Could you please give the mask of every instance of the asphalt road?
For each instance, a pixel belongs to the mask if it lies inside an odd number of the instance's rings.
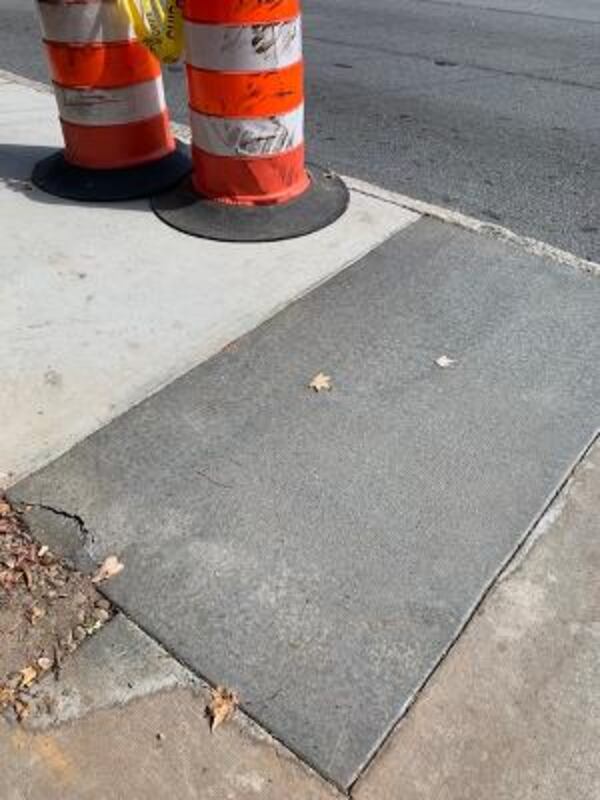
[[[409,195],[460,210],[600,261],[600,0],[321,0],[305,0],[305,45],[308,108],[307,135],[310,159]],[[32,0],[0,0],[0,67],[47,81]],[[174,119],[185,122],[186,116],[182,69],[166,70],[168,94]]]

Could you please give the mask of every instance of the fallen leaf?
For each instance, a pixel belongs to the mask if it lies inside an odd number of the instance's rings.
[[[39,668],[43,671],[47,671],[51,669],[53,665],[52,659],[45,657],[39,657],[36,662]]]
[[[13,704],[13,707],[18,720],[20,722],[26,719],[30,712],[29,705],[20,699],[16,699]]]
[[[124,566],[114,554],[106,558],[96,573],[91,579],[93,583],[97,584],[109,579],[119,574],[123,570]]]
[[[11,510],[9,504],[4,501],[0,501],[0,516],[4,516],[9,515]]]
[[[210,728],[212,733],[220,725],[229,719],[239,703],[238,695],[233,691],[221,686],[211,691],[211,698],[206,708],[206,712],[210,722]]]
[[[441,368],[448,368],[454,365],[457,362],[453,359],[452,359],[446,355],[442,355],[442,356],[436,359],[435,363]]]
[[[0,709],[14,702],[14,689],[4,686],[0,686]]]
[[[26,585],[28,590],[31,591],[33,583],[31,572],[27,566],[22,565],[20,569],[24,577]]]
[[[38,619],[40,619],[45,616],[46,612],[45,610],[39,607],[34,605],[28,612],[28,616],[30,621],[32,625],[35,625]]]
[[[20,671],[21,679],[19,685],[20,688],[27,688],[34,682],[37,677],[37,670],[32,666],[28,666]]]
[[[309,384],[309,388],[313,389],[314,391],[318,393],[322,391],[329,391],[332,389],[331,380],[331,376],[326,375],[321,372],[315,376]]]

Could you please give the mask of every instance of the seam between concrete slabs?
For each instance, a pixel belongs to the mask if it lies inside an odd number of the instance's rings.
[[[351,798],[357,785],[361,780],[368,780],[369,767],[376,762],[378,756],[401,725],[417,701],[444,663],[472,620],[482,607],[496,586],[511,575],[513,571],[517,570],[529,552],[546,533],[555,514],[559,513],[562,502],[577,471],[600,437],[600,429],[598,429],[565,473],[555,489],[548,497],[541,510],[535,517],[517,544],[500,565],[478,599],[464,617],[453,637],[423,681],[400,711],[389,729],[374,748],[364,764],[357,771],[346,791]]]
[[[312,778],[320,781],[328,787],[345,796],[350,796],[350,788],[343,788],[325,776],[314,766],[310,762],[299,755],[283,741],[255,719],[253,715],[244,707],[243,697],[236,712],[237,719],[243,734],[249,735],[274,747],[277,757],[291,760],[308,773]],[[189,686],[207,691],[218,686],[192,667],[180,656],[176,654],[168,647],[151,633],[118,604],[106,596],[100,584],[96,590],[104,596],[125,620],[140,631],[150,640],[163,650],[170,658],[186,670],[190,676]]]
[[[142,371],[134,381],[121,392],[112,392],[110,411],[99,413],[90,427],[88,414],[85,423],[69,426],[61,435],[51,436],[42,449],[29,445],[23,455],[14,457],[0,476],[0,485],[6,488],[31,474],[65,453],[78,442],[161,390],[199,364],[216,354],[233,341],[274,317],[290,303],[301,298],[365,257],[397,233],[419,220],[420,216],[379,201],[373,202],[360,193],[352,191],[354,212],[350,209],[346,222],[341,221],[342,227],[323,234],[326,238],[309,241],[307,245],[294,245],[297,260],[303,247],[324,248],[320,253],[331,257],[316,259],[315,263],[324,262],[324,268],[311,268],[276,284],[276,288],[262,299],[256,297],[252,305],[231,301],[221,324],[205,325],[196,339],[200,344],[192,348],[192,338],[183,337],[186,347],[178,351],[177,359],[163,359],[160,369]],[[0,86],[14,91],[32,89],[44,104],[50,101],[52,89],[44,84],[15,76],[5,71],[0,71]],[[352,227],[352,220],[360,221],[360,206],[365,206],[365,201],[372,204],[371,220],[374,224],[368,226],[368,216],[359,232]],[[327,250],[327,241],[343,245],[341,253],[334,249]],[[182,248],[189,256],[192,244],[181,241]],[[238,261],[243,261],[244,257],[237,244]],[[57,135],[53,139],[54,147],[59,148],[59,141]],[[378,217],[385,220],[379,225]],[[46,109],[44,117],[51,113]]]

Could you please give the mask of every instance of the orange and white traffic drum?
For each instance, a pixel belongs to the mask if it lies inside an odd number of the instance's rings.
[[[159,62],[146,47],[137,41],[128,17],[118,0],[38,0],[39,16],[65,144],[63,165],[55,158],[53,169],[68,173],[67,188],[77,189],[76,182],[83,177],[76,169],[96,171],[94,188],[88,183],[92,197],[83,199],[117,199],[148,194],[175,183],[188,168],[186,158],[178,151],[171,133]],[[111,187],[117,198],[101,198],[101,186],[110,193]],[[51,186],[41,186],[51,191]]]
[[[288,238],[308,233],[332,222],[345,210],[349,192],[337,176],[314,167],[306,169],[304,134],[304,70],[300,0],[183,0],[184,32],[192,144],[193,178],[173,194],[151,201],[158,216],[172,226],[193,235],[232,241],[262,241]]]

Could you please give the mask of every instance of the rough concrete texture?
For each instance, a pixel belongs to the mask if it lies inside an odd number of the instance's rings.
[[[598,423],[600,315],[600,280],[523,253],[519,249],[440,224],[420,221],[254,332],[78,445],[63,457],[14,488],[15,497],[79,514],[91,535],[88,551],[97,559],[117,552],[126,569],[106,586],[111,598],[143,627],[206,679],[238,688],[247,712],[337,784],[348,786],[417,691],[507,557],[511,555],[575,459],[591,439]],[[306,384],[320,369],[333,376],[333,391],[315,395]],[[456,362],[443,370],[434,361],[444,354]]]
[[[525,557],[519,559],[493,590],[474,619],[353,793],[356,800],[511,800],[589,800],[600,797],[600,611],[600,448],[598,442],[580,467],[564,493],[533,534],[539,537]]]
[[[119,614],[93,637],[85,642],[73,657],[64,662],[58,682],[51,677],[36,685],[32,691],[31,713],[25,724],[29,728],[44,729],[84,716],[92,711],[124,705],[134,699],[161,691],[199,685],[192,675],[157,644],[123,616]]]
[[[387,203],[353,192],[348,212],[328,229],[294,241],[253,245],[207,242],[180,234],[160,222],[143,202],[105,206],[72,203],[48,196],[31,186],[29,179],[34,163],[62,141],[53,96],[13,82],[0,85],[0,226],[7,231],[0,254],[0,303],[2,308],[0,372],[12,378],[0,384],[0,419],[11,419],[0,440],[0,483],[7,485],[66,450],[71,445],[261,322],[292,300],[356,260],[392,234],[416,219],[417,215]]]

